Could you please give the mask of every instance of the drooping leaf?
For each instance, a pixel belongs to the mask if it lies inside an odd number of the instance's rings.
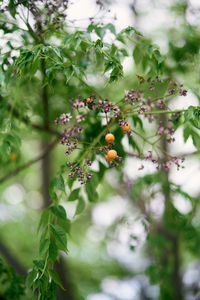
[[[75,215],[77,215],[81,213],[82,213],[83,209],[84,211],[85,206],[85,202],[83,198],[81,197],[79,197],[78,203],[76,209]]]
[[[49,257],[53,263],[56,261],[58,254],[58,249],[55,243],[56,242],[50,241],[49,250]]]
[[[68,201],[74,201],[78,199],[79,198],[80,188],[76,188],[78,189],[74,189],[70,194],[68,198]]]
[[[57,284],[64,290],[66,289],[64,288],[60,278],[56,271],[52,269],[50,269],[49,272],[51,277],[53,281]]]
[[[66,250],[67,248],[67,240],[66,233],[62,227],[58,225],[55,225],[51,224],[50,227],[51,227],[51,231],[56,241],[56,242],[61,249]]]
[[[50,240],[46,238],[41,238],[40,242],[39,251],[39,255],[41,256],[45,255],[49,248],[50,242]]]
[[[37,275],[37,272],[34,268],[33,270],[29,272],[27,277],[26,280],[26,285],[29,289],[33,284],[34,280],[35,280]]]
[[[52,213],[56,216],[60,218],[65,220],[67,216],[66,217],[66,212],[64,207],[60,205],[57,206],[53,205],[55,206],[51,206],[51,208],[50,208]]]

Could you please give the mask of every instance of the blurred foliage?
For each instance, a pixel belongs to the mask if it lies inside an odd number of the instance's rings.
[[[48,146],[53,142],[54,132],[48,132],[48,126],[55,131],[54,121],[60,114],[71,110],[69,99],[76,98],[79,93],[85,99],[95,91],[103,98],[110,98],[116,105],[124,96],[124,92],[133,88],[144,88],[146,97],[162,98],[169,86],[164,82],[158,85],[156,91],[149,92],[149,86],[146,82],[148,77],[169,76],[178,81],[182,81],[199,100],[200,94],[200,55],[199,26],[187,24],[187,1],[175,1],[169,9],[181,25],[164,27],[162,34],[168,42],[165,56],[154,41],[156,34],[150,39],[134,27],[128,27],[117,33],[113,24],[92,22],[85,30],[75,29],[53,22],[54,18],[59,18],[57,9],[48,18],[47,8],[39,12],[46,21],[45,25],[41,25],[35,12],[34,1],[9,1],[6,9],[4,1],[0,1],[3,10],[0,17],[0,28],[4,38],[4,45],[0,47],[1,54],[0,59],[0,169],[1,179],[8,173],[8,180],[3,180],[0,186],[1,198],[1,238],[15,256],[27,270],[26,283],[26,292],[23,280],[1,261],[0,266],[0,274],[1,278],[0,295],[5,299],[56,299],[58,286],[70,292],[69,300],[87,299],[89,295],[102,292],[109,294],[105,289],[104,284],[106,280],[113,279],[119,282],[125,282],[132,279],[139,285],[139,291],[135,299],[189,299],[190,294],[194,297],[199,291],[198,281],[194,282],[192,286],[187,286],[183,279],[192,262],[197,261],[196,270],[199,270],[199,256],[198,249],[200,240],[199,201],[198,196],[188,194],[183,187],[173,183],[166,173],[161,170],[142,176],[138,175],[133,182],[128,177],[125,170],[133,150],[142,153],[150,148],[144,141],[155,132],[155,127],[139,116],[135,115],[128,117],[138,134],[125,140],[122,130],[114,123],[112,130],[116,137],[115,149],[124,160],[120,167],[110,170],[103,160],[97,156],[93,179],[83,188],[67,178],[65,164],[66,158],[62,147],[55,147],[50,155],[51,166],[49,192],[52,202],[50,206],[41,211],[45,205],[42,192],[43,186],[40,161],[25,168],[10,180],[9,174],[28,162],[43,150],[42,142]],[[196,156],[200,147],[199,136],[199,107],[191,105],[181,117],[173,120],[173,129],[182,129],[184,142],[191,138],[197,150]],[[100,143],[104,143],[102,128],[105,124],[97,118],[97,113],[91,110],[84,124],[86,128],[82,138],[87,143],[92,143],[100,135]],[[106,211],[111,199],[113,214],[116,202],[112,203],[112,198],[124,200],[119,216],[111,218],[112,222],[102,226],[95,223],[95,214],[100,210],[101,219],[106,221]],[[63,287],[63,282],[53,267],[58,258],[63,256],[66,275],[71,281],[68,287]],[[190,203],[191,209],[189,213],[183,214],[173,205],[177,195]],[[34,27],[29,26],[28,19],[22,19],[27,30],[21,29],[19,19],[22,10],[27,13],[27,7],[33,19]],[[158,213],[152,209],[152,204],[155,199],[159,199],[164,212]],[[89,148],[83,145],[78,154],[72,154],[72,158],[82,157]],[[128,72],[124,72],[123,67],[125,60],[130,58],[131,66]],[[42,100],[44,93],[48,99],[48,111],[44,108]],[[122,299],[119,286],[119,292],[109,299]],[[153,287],[158,287],[158,294],[147,293]],[[139,225],[143,232],[137,235],[134,230]],[[111,35],[111,43],[106,42],[106,35]],[[89,150],[90,159],[95,160],[94,154]],[[126,251],[122,251],[123,245],[125,239]],[[44,124],[47,116],[49,124]],[[143,18],[137,13],[137,18]],[[135,164],[139,161],[133,158]]]

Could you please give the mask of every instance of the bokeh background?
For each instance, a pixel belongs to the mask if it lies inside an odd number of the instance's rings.
[[[68,243],[69,255],[62,253],[64,264],[64,272],[67,279],[69,294],[67,300],[128,300],[159,299],[160,295],[160,286],[158,281],[150,279],[148,267],[152,264],[152,254],[147,243],[150,228],[150,224],[144,213],[144,208],[133,201],[134,195],[134,185],[143,175],[155,173],[155,168],[151,163],[145,162],[143,170],[138,170],[141,164],[139,160],[130,156],[126,159],[122,174],[113,169],[107,172],[102,183],[98,188],[99,199],[97,203],[88,203],[83,213],[79,216],[74,217],[76,206],[74,202],[69,203],[63,197],[62,204],[66,209],[68,217],[72,220],[71,233]],[[102,1],[102,8],[92,0],[77,0],[70,3],[67,15],[68,29],[76,27],[84,30],[91,22],[110,23],[115,24],[117,32],[130,25],[135,27],[142,32],[160,46],[161,53],[166,56],[166,73],[183,83],[188,90],[187,97],[174,98],[170,103],[171,108],[186,108],[190,105],[198,105],[200,92],[200,57],[199,53],[200,45],[200,0],[134,0]],[[14,265],[29,270],[32,266],[32,260],[36,255],[36,250],[39,242],[36,237],[37,226],[43,205],[42,180],[42,167],[40,161],[0,185],[0,254]],[[170,181],[181,186],[185,192],[199,199],[200,191],[199,181],[200,175],[199,157],[194,146],[191,138],[184,144],[183,130],[181,126],[176,133],[176,141],[169,149],[172,154],[179,155],[185,155],[186,159],[184,164],[185,168],[177,171],[175,167],[170,170],[169,175]],[[191,300],[198,299],[198,292],[200,288],[200,256],[198,243],[194,252],[187,248],[187,241],[181,245],[180,258],[181,262],[179,271],[181,275],[184,294],[184,299]],[[164,208],[164,198],[161,192],[157,192],[158,186],[148,187],[143,183],[143,191],[141,202],[154,221],[162,219]],[[199,236],[200,218],[195,204],[181,194],[173,196],[173,205],[180,215],[189,219]],[[132,58],[128,57],[123,62],[127,83],[113,84],[110,88],[106,87],[108,96],[112,98],[119,98],[119,92],[134,84],[137,71]],[[20,156],[26,162],[42,149],[38,142],[37,133],[24,130],[24,136]],[[59,167],[66,160],[62,146],[58,145],[51,155],[52,174],[56,172]],[[4,36],[0,29],[0,36],[1,46],[11,39],[13,43],[21,43],[12,34]],[[93,73],[87,78],[91,84],[104,88],[100,78]],[[126,150],[131,153],[125,137],[123,142]],[[112,35],[108,31],[104,40],[112,40]],[[92,167],[96,172],[99,168],[98,162],[94,162]],[[21,95],[16,90],[16,96],[19,100]],[[34,299],[34,295],[28,295],[29,299]],[[190,240],[195,238],[191,232]],[[6,45],[2,51],[6,51]],[[77,90],[71,92],[77,94]],[[162,299],[173,299],[163,297]]]

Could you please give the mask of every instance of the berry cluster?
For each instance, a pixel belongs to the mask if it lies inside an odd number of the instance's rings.
[[[78,162],[70,163],[72,162],[67,162],[67,166],[70,168],[70,172],[68,176],[72,179],[73,179],[77,178],[79,182],[83,185],[83,184],[87,184],[90,179],[92,178],[93,174],[88,172],[88,166],[91,166],[92,162],[90,160],[86,159],[83,164],[81,168],[80,164]]]
[[[115,140],[114,134],[110,132],[108,117],[113,120],[117,119],[118,124],[126,135],[131,136],[136,132],[131,129],[131,124],[127,121],[127,117],[131,109],[134,114],[140,115],[148,119],[149,123],[157,119],[159,114],[159,109],[168,109],[164,101],[169,96],[175,94],[185,96],[188,92],[182,88],[182,84],[179,85],[175,82],[167,78],[168,94],[160,98],[152,99],[152,95],[145,98],[143,89],[132,89],[126,92],[124,99],[129,106],[122,109],[115,105],[108,99],[103,100],[95,95],[83,99],[79,94],[77,98],[73,98],[68,101],[72,104],[73,117],[70,113],[63,113],[55,120],[55,124],[64,126],[65,127],[62,133],[62,138],[60,143],[66,146],[66,156],[70,155],[75,149],[78,149],[78,143],[83,144],[82,151],[84,146],[83,137],[84,126],[81,123],[85,121],[88,114],[90,115],[91,110],[97,113],[105,114],[107,129],[107,133],[105,136],[106,146],[98,146],[99,140],[91,146],[92,142],[87,150],[83,154],[81,160],[73,163],[69,162],[67,164],[70,168],[70,178],[77,178],[82,184],[86,184],[92,175],[88,170],[91,165],[91,161],[87,158],[91,155],[91,150],[95,151],[99,151],[106,154],[105,158],[109,165],[117,167],[122,160],[122,158],[118,156],[117,151],[113,149]],[[179,159],[175,157],[165,155],[165,160],[159,158],[154,158],[150,150],[147,155],[143,155],[136,153],[135,156],[143,160],[148,160],[157,165],[157,169],[161,168],[168,171],[172,163],[179,169],[184,159]],[[175,130],[169,123],[166,125],[161,121],[159,121],[155,136],[159,137],[158,142],[163,136],[170,143],[175,141],[174,134]],[[161,81],[161,79],[157,77],[155,80],[147,79],[151,91],[155,90]],[[168,120],[169,122],[173,122],[181,116],[181,113],[173,113]],[[139,169],[144,169],[143,164]],[[151,143],[149,144],[153,145],[156,143]],[[153,113],[157,110],[156,114]]]

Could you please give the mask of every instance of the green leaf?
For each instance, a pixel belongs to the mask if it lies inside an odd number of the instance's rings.
[[[85,202],[83,198],[81,197],[79,197],[79,199],[76,209],[75,215],[77,215],[81,213],[82,213],[83,209],[84,211],[85,206]]]
[[[41,238],[40,242],[39,251],[39,255],[41,256],[45,255],[49,248],[50,242],[50,240],[49,239]]]
[[[70,79],[71,79],[74,74],[74,70],[73,66],[68,66],[70,67],[66,67],[64,70],[64,72],[66,79],[66,83],[68,83]]]
[[[95,43],[95,48],[101,52],[102,47],[103,49],[103,44],[101,40],[99,38]]]
[[[133,119],[134,126],[138,126],[136,125],[138,124],[140,128],[144,131],[143,124],[143,123],[140,117],[136,116],[133,116],[132,120]]]
[[[78,189],[73,190],[69,196],[68,199],[68,201],[74,201],[78,199],[79,197],[80,188],[76,188]]]
[[[66,250],[67,248],[67,240],[66,233],[62,227],[58,225],[54,225],[52,224],[50,225],[52,233],[57,243],[57,244],[61,249]]]
[[[112,69],[113,69],[113,68],[115,65],[116,64],[112,61],[105,61],[105,66],[104,73]]]
[[[49,256],[50,260],[54,263],[56,260],[58,256],[58,249],[55,243],[56,242],[50,241],[49,250]]]
[[[9,3],[8,7],[9,5],[9,11],[11,14],[14,19],[17,12],[16,7],[17,7],[14,0],[10,0]]]
[[[88,200],[91,202],[96,202],[98,199],[98,193],[96,192],[96,188],[97,188],[99,181],[98,183],[98,179],[96,175],[94,175],[90,181],[85,185],[85,189],[88,197]]]
[[[115,36],[116,35],[116,31],[114,25],[110,23],[106,24],[104,27],[105,29],[109,29],[111,33],[112,32]]]
[[[153,55],[155,58],[158,64],[160,64],[164,61],[164,57],[161,55],[159,50],[155,50],[153,53]]]
[[[130,35],[135,33],[136,34],[140,36],[143,36],[143,34],[139,31],[133,27],[132,26],[128,26],[128,27],[124,29],[117,35],[117,39],[123,42],[124,42],[122,39],[123,34],[125,34]]]
[[[49,272],[52,279],[52,280],[64,290],[66,289],[64,288],[60,278],[56,271],[52,269],[50,269]]]
[[[51,197],[54,197],[55,193],[55,188],[59,190],[60,190],[65,193],[65,187],[64,180],[62,176],[63,175],[60,175],[58,176],[52,180],[50,184],[49,191]]]
[[[189,107],[185,113],[184,114],[185,121],[190,121],[194,119],[194,107],[193,106],[189,106]]]
[[[200,138],[199,133],[198,135],[195,131],[191,131],[191,134],[194,146],[198,149],[200,148]]]
[[[139,147],[133,137],[132,136],[127,139],[129,139],[129,143],[135,151],[136,149],[139,154],[141,151]]]
[[[5,77],[3,72],[0,68],[0,86],[3,82]]]
[[[133,57],[136,64],[140,64],[139,63],[141,60],[142,56],[142,52],[139,46],[136,45],[133,51]]]
[[[183,131],[184,141],[185,143],[187,141],[191,133],[191,128],[188,126],[186,126]]]
[[[63,220],[64,219],[59,219],[58,222],[61,227],[68,233],[70,232],[70,229],[71,223],[69,219]]]
[[[45,265],[45,261],[43,260],[33,260],[34,265],[41,270],[43,270]]]
[[[49,211],[50,210],[46,209],[42,212],[41,218],[40,216],[40,220],[37,231],[39,231],[41,227],[46,227],[48,223],[49,215]]]
[[[37,272],[34,268],[33,270],[29,272],[27,277],[26,280],[26,285],[29,289],[33,284],[34,280],[35,280],[37,275]]]
[[[59,205],[57,206],[51,206],[51,208],[50,208],[52,213],[56,216],[60,218],[65,220],[67,216],[66,217],[66,212],[63,206]]]

